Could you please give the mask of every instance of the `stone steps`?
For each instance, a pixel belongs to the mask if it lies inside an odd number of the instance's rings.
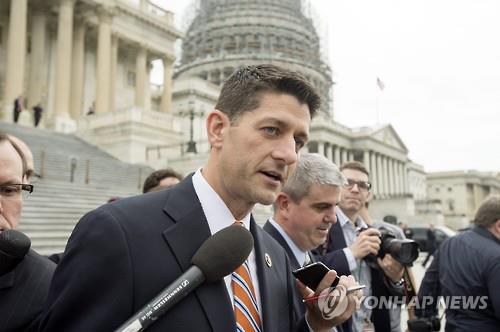
[[[32,247],[43,256],[64,251],[68,239],[77,222],[83,215],[107,202],[110,197],[126,197],[140,193],[143,181],[153,170],[149,167],[124,163],[96,147],[83,141],[75,135],[55,133],[48,130],[36,128],[29,128],[7,123],[0,123],[0,130],[14,135],[25,141],[33,151],[36,172],[40,174],[43,160],[43,178],[34,181],[34,191],[24,202],[19,230],[27,234],[32,239]],[[71,158],[76,158],[77,162],[71,183]],[[87,173],[87,160],[91,162]],[[91,180],[86,184],[87,177]]]

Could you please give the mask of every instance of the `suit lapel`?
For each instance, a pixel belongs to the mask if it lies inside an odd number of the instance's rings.
[[[345,248],[347,246],[340,223],[338,221],[331,226],[331,230],[329,232],[329,243],[328,241],[329,250],[327,251],[331,251]]]
[[[15,268],[14,270],[0,277],[0,290],[5,289],[7,289],[13,287],[15,278]]]
[[[265,241],[263,239],[262,229],[257,225],[252,216],[250,226],[250,230],[253,236],[256,260],[257,272],[259,283],[259,291],[261,295],[261,316],[263,320],[263,331],[270,332],[273,326],[271,321],[274,317],[269,317],[266,313],[271,311],[273,305],[271,296],[266,296],[266,294],[273,294],[267,290],[272,284],[272,268],[268,267],[266,260],[267,249],[265,245]]]
[[[277,229],[276,229],[268,220],[264,226],[264,230],[276,240],[285,250],[287,254],[293,269],[297,269],[301,267],[301,265],[297,260],[294,254],[286,241]]]
[[[195,253],[207,238],[211,236],[209,226],[193,187],[191,176],[190,176],[174,187],[168,195],[166,204],[163,211],[172,219],[174,223],[163,231],[163,235],[178,263],[185,272],[191,265],[191,259]],[[211,326],[214,331],[224,331],[235,330],[235,321],[231,304],[224,281],[222,280],[211,284],[206,284],[198,288],[195,292],[197,298],[204,311]]]

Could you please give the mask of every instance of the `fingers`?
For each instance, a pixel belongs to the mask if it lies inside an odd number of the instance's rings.
[[[336,278],[337,274],[335,270],[330,270],[323,278],[319,284],[315,292],[316,295],[320,293],[324,290],[330,287]],[[340,277],[341,279],[343,278],[341,277]]]
[[[309,297],[314,296],[315,293],[308,287],[303,284],[300,280],[296,279],[296,286],[303,299],[305,299]]]

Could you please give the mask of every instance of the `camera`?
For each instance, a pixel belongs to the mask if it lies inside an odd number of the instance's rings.
[[[435,317],[425,317],[408,320],[408,328],[410,332],[423,332],[440,331],[441,326],[439,318],[434,316]]]
[[[402,265],[410,266],[418,257],[419,251],[419,245],[414,241],[409,239],[405,239],[401,240],[396,238],[396,236],[389,230],[383,227],[382,226],[379,230],[381,234],[380,236],[381,242],[380,249],[377,256],[373,255],[369,255],[365,258],[370,262],[374,262],[376,265],[376,256],[383,258],[387,254],[391,254],[392,257]],[[363,228],[359,231],[361,232],[369,228]]]

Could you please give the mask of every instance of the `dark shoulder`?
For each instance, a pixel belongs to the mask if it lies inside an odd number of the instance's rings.
[[[56,264],[52,261],[46,257],[42,256],[32,249],[30,249],[22,262],[23,262],[32,266],[36,267],[36,269],[42,269],[48,272],[49,272],[53,273],[56,267]]]

